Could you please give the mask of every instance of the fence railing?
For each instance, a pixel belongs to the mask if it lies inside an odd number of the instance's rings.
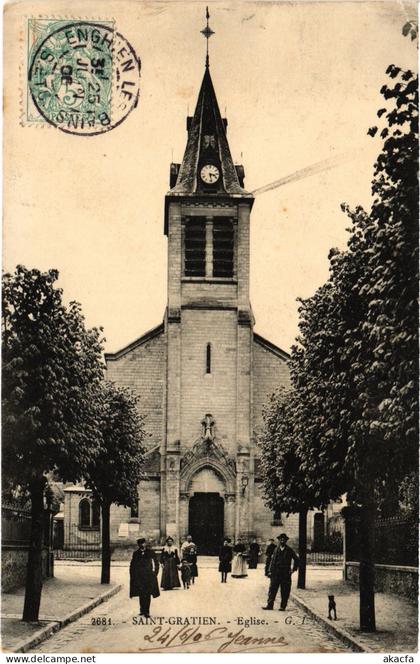
[[[101,554],[101,535],[99,530],[95,529],[80,529],[77,525],[73,525],[64,529],[63,537],[61,541],[55,539],[54,544],[54,557],[57,559],[93,559],[100,558]]]
[[[1,508],[2,520],[2,544],[12,546],[26,546],[30,543],[31,529],[31,513],[27,508],[7,503],[3,503]],[[49,546],[50,530],[50,523],[51,515],[49,511],[45,510],[43,515],[44,521],[44,546]]]
[[[8,505],[2,505],[2,543],[8,545],[26,545],[29,543],[31,531],[31,515],[29,511]]]
[[[418,528],[417,523],[413,520],[407,520],[406,518],[397,516],[376,521],[375,528],[375,561],[380,564],[388,564],[418,566]]]
[[[335,553],[327,551],[318,551],[314,552],[307,552],[307,565],[341,565],[343,562],[343,553]]]
[[[377,564],[411,566],[418,566],[418,526],[415,519],[402,516],[395,516],[375,521],[375,542],[374,559]],[[346,520],[346,541],[347,545],[346,556],[347,561],[360,562],[360,515],[354,511]]]

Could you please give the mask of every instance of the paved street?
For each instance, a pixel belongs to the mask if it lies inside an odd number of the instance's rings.
[[[128,598],[128,565],[112,568],[112,580],[123,584],[123,590],[110,600],[65,628],[36,648],[34,652],[54,653],[69,652],[206,652],[350,652],[346,647],[290,602],[286,612],[273,611],[268,613],[261,608],[266,602],[267,580],[264,576],[262,568],[250,571],[247,579],[229,579],[227,584],[220,583],[215,559],[199,559],[199,576],[195,585],[188,591],[181,589],[163,592],[160,597],[152,601],[151,613],[155,624],[139,624],[138,598]],[[81,584],[86,573],[92,574],[93,569],[75,565],[71,567],[76,579],[79,575]]]

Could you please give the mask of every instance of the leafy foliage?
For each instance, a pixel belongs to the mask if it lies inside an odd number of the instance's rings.
[[[418,22],[413,20],[408,20],[404,25],[402,29],[402,33],[405,37],[406,36],[410,35],[411,40],[413,41],[417,38],[418,32]]]
[[[3,279],[2,321],[3,327],[3,469],[5,477],[10,483],[25,488],[35,479],[57,469],[62,479],[73,481],[81,478],[88,463],[95,459],[99,446],[99,425],[97,402],[99,387],[103,379],[103,366],[101,361],[102,343],[99,330],[94,328],[87,331],[79,303],[71,302],[67,310],[62,301],[62,291],[54,286],[59,274],[55,269],[45,273],[18,265],[14,274],[4,274]]]
[[[127,388],[118,387],[112,383],[107,382],[102,386],[101,401],[101,445],[98,456],[87,467],[84,480],[87,486],[91,488],[94,495],[102,505],[106,503],[114,503],[125,506],[133,506],[137,498],[137,486],[141,477],[144,452],[143,442],[146,434],[143,429],[143,419],[138,412],[138,398]]]
[[[297,433],[295,408],[298,406],[295,392],[280,388],[272,396],[268,404],[264,407],[263,414],[264,425],[259,442],[262,452],[261,458],[264,493],[266,503],[272,511],[280,511],[290,513],[294,513],[317,506],[320,502],[319,497],[314,492],[311,485],[307,481],[307,477],[304,471],[305,466]]]
[[[98,454],[101,440],[100,423],[100,387],[103,381],[102,346],[99,329],[86,330],[79,303],[71,302],[67,309],[62,302],[62,291],[54,286],[59,274],[55,269],[44,273],[18,265],[14,274],[3,275],[2,306],[3,376],[2,406],[3,410],[3,470],[6,489],[24,496],[29,494],[31,502],[31,532],[23,613],[23,621],[38,621],[42,587],[42,557],[45,498],[55,509],[53,493],[47,481],[56,474],[64,481],[81,479],[88,464],[93,463]]]
[[[300,303],[300,343],[292,350],[291,369],[292,383],[297,394],[298,407],[294,409],[294,418],[300,418],[300,436],[305,473],[317,491],[326,490],[332,499],[341,488],[356,500],[362,500],[365,489],[373,480],[383,492],[395,477],[403,478],[411,467],[417,466],[417,341],[418,319],[417,303],[418,259],[417,225],[418,211],[418,86],[414,74],[391,65],[387,72],[393,83],[382,88],[382,94],[391,105],[377,113],[383,120],[381,135],[385,141],[375,164],[372,186],[373,202],[371,211],[343,206],[352,221],[347,251],[330,251],[330,278],[312,297]]]

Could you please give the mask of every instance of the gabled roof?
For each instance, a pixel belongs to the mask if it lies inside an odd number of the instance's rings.
[[[188,138],[185,152],[175,185],[170,191],[168,195],[186,195],[196,193],[199,181],[198,170],[200,159],[206,155],[206,151],[214,151],[214,155],[221,167],[221,185],[223,189],[220,194],[253,196],[241,187],[236,169],[232,159],[226,135],[226,129],[227,121],[222,119],[208,66],[206,68],[199,94],[194,116],[188,120]]]
[[[280,358],[286,361],[290,360],[290,354],[284,351],[271,342],[266,339],[258,334],[254,332],[253,334],[253,338],[255,342],[267,350],[278,356]]]
[[[129,352],[153,338],[158,336],[164,332],[164,323],[161,324],[143,334],[143,335],[125,347],[114,353],[105,353],[104,357],[106,362],[120,359],[122,357]]]

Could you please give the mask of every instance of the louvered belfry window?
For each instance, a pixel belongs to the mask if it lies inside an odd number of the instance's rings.
[[[206,220],[202,217],[194,217],[186,220],[185,227],[185,276],[194,277],[198,277],[205,276],[206,258]]]
[[[213,276],[229,278],[233,277],[234,254],[234,233],[233,224],[230,219],[223,218],[213,220]]]

